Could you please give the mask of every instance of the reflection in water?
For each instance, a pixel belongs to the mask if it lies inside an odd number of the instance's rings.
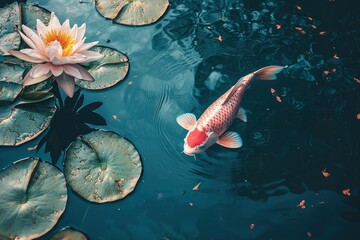
[[[343,216],[350,220],[359,220],[359,204],[354,204],[354,200],[359,198],[356,186],[360,183],[359,175],[360,141],[355,133],[360,132],[360,126],[356,117],[360,110],[360,84],[353,78],[360,75],[359,69],[355,67],[355,62],[360,65],[359,59],[355,59],[355,54],[360,53],[359,40],[352,36],[354,32],[353,25],[359,22],[359,18],[351,19],[347,16],[339,16],[344,27],[325,25],[321,20],[314,18],[301,9],[281,1],[217,1],[208,0],[200,2],[184,1],[174,1],[170,19],[160,32],[153,37],[153,48],[158,51],[175,42],[187,52],[191,49],[195,50],[203,60],[196,68],[194,94],[200,105],[191,111],[198,115],[231,86],[245,73],[269,64],[289,65],[282,80],[275,82],[254,82],[245,94],[242,106],[249,111],[249,120],[246,124],[236,120],[232,127],[242,135],[245,145],[239,150],[231,150],[220,147],[212,147],[204,154],[198,156],[198,161],[193,161],[193,168],[191,172],[204,177],[232,183],[231,191],[254,200],[267,199],[271,196],[282,195],[289,192],[299,194],[309,190],[316,192],[323,190],[332,190],[341,195],[344,188],[353,188],[354,192],[348,204],[356,208],[356,212],[347,213]],[[331,178],[325,178],[322,174],[323,169],[331,170]],[[274,88],[281,101],[277,100],[271,95],[270,88]],[[354,48],[345,47],[341,42],[345,42]]]
[[[56,82],[52,82],[54,86],[52,90],[58,101],[57,110],[50,124],[50,128],[40,141],[37,147],[37,152],[45,143],[45,153],[50,152],[52,162],[56,164],[61,154],[79,135],[83,135],[91,132],[93,129],[88,126],[88,124],[97,125],[106,125],[105,119],[97,113],[93,112],[102,105],[102,102],[94,102],[84,106],[82,106],[84,101],[84,95],[80,93],[80,89],[75,92],[72,98],[67,97],[63,102]]]

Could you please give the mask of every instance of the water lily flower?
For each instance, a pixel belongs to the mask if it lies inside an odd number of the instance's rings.
[[[47,27],[41,20],[37,19],[37,32],[22,24],[23,33],[19,30],[21,37],[30,48],[26,48],[19,51],[9,50],[10,54],[20,59],[37,64],[28,72],[23,81],[23,85],[26,86],[41,82],[53,75],[58,84],[69,97],[73,97],[75,84],[74,77],[87,81],[94,81],[94,79],[87,70],[83,68],[80,64],[86,63],[100,59],[103,55],[93,51],[88,50],[99,42],[84,43],[86,38],[84,36],[86,27],[85,23],[78,27],[76,23],[71,29],[69,19],[68,19],[61,25],[55,14],[52,12],[49,23]]]

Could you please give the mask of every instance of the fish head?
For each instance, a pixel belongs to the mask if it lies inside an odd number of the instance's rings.
[[[204,151],[214,144],[217,140],[218,137],[216,133],[203,131],[196,128],[190,131],[189,131],[187,135],[184,140],[184,153],[187,155],[192,156],[196,154],[200,153]]]

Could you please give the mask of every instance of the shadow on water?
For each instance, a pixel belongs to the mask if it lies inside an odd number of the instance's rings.
[[[360,41],[354,35],[359,36],[360,19],[340,10],[337,15],[342,25],[323,23],[329,16],[314,10],[306,12],[296,6],[282,1],[208,1],[196,2],[190,1],[174,1],[172,17],[159,33],[152,38],[154,49],[159,51],[169,44],[176,43],[183,48],[186,53],[189,48],[194,48],[202,60],[196,68],[194,94],[199,104],[191,111],[198,116],[215,100],[236,82],[239,77],[263,66],[272,64],[289,65],[277,82],[254,82],[245,94],[242,104],[248,111],[249,122],[245,124],[236,119],[230,130],[237,131],[243,136],[244,146],[239,150],[231,150],[216,146],[199,156],[191,172],[202,177],[232,183],[231,191],[241,196],[256,200],[263,200],[273,196],[291,193],[300,194],[310,190],[317,193],[323,190],[332,190],[339,194],[346,188],[353,189],[353,194],[346,203],[354,208],[354,212],[345,212],[343,218],[352,221],[360,221],[360,205],[356,202],[359,198],[360,142],[357,135],[360,131],[359,121],[360,103],[360,81],[355,78],[360,75],[359,66]],[[331,2],[320,2],[317,7],[324,9],[330,4],[329,13],[336,9]],[[323,171],[332,173],[330,179],[322,175]],[[308,1],[301,1],[302,6],[309,5]],[[271,93],[271,87],[276,93],[277,99]],[[341,10],[345,3],[339,3]]]
[[[84,95],[80,94],[81,90],[77,90],[72,98],[66,97],[63,102],[57,83],[54,81],[52,90],[57,100],[57,105],[56,103],[57,110],[51,121],[50,126],[45,135],[42,137],[37,146],[37,152],[45,143],[45,153],[50,152],[51,159],[54,164],[56,164],[62,152],[64,152],[69,145],[71,143],[79,136],[89,133],[94,130],[87,124],[98,125],[106,125],[106,121],[99,113],[92,112],[102,105],[102,102],[94,102],[83,106],[84,100]]]

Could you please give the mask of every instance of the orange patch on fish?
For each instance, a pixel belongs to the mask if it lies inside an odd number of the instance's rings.
[[[200,131],[197,129],[193,130],[195,131],[190,132],[188,137],[187,140],[189,142],[187,142],[190,147],[192,147],[192,148],[201,144],[204,143],[207,138],[207,136],[205,132]]]

